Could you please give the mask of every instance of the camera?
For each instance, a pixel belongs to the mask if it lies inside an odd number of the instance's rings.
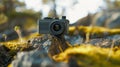
[[[62,18],[61,19],[57,18],[46,17],[43,19],[38,21],[38,33],[42,34],[46,34],[57,35],[67,34],[68,32],[69,24],[69,20],[66,19],[66,16],[62,16]]]

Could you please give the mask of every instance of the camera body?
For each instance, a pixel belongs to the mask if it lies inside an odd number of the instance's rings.
[[[69,22],[66,18],[66,16],[62,16],[62,19],[56,18],[45,17],[44,19],[38,21],[38,32],[41,34],[45,34],[58,35],[67,34],[68,32],[69,26]]]

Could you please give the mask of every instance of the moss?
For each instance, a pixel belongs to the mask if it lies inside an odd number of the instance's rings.
[[[85,67],[119,67],[120,61],[119,56],[120,58],[120,53],[117,52],[120,52],[120,49],[119,49],[116,51],[113,50],[111,55],[109,59],[110,60],[107,60],[108,56],[108,55],[110,48],[103,48],[87,45],[84,45],[80,46],[69,48],[66,50],[64,50],[66,51],[57,55],[53,56],[53,59],[58,62],[65,62],[69,63],[72,62],[68,60],[74,57],[74,60],[78,62],[76,63],[80,66]]]
[[[95,27],[87,26],[78,26],[77,28],[78,28],[80,35],[86,36],[85,35],[86,33],[90,33],[91,35],[95,35],[94,34],[98,36],[102,36],[101,37],[105,35],[108,36],[106,35],[111,35],[120,34],[120,29],[110,29],[103,27],[93,26]],[[75,26],[71,26],[73,27],[69,27],[69,34],[73,35],[76,29],[76,27]]]
[[[111,48],[103,48],[87,45],[86,46],[84,45],[81,46],[71,47],[67,49],[63,52],[54,56],[53,55],[53,59],[57,62],[65,62],[70,64],[71,63],[71,59],[72,57],[74,62],[77,61],[75,62],[79,65],[77,66],[86,67],[117,67],[117,66],[119,67],[120,61],[119,59],[120,55],[120,48],[118,47],[113,48],[112,51],[111,56],[110,54],[109,60],[107,60],[110,49]],[[94,26],[96,27],[83,26],[79,26],[78,29],[80,35],[85,36],[86,36],[87,32],[89,34],[88,37],[90,37],[90,35],[94,35],[92,36],[96,35],[100,37],[103,37],[105,34],[106,36],[111,35],[120,34],[120,29],[109,29],[101,27],[98,27]],[[28,40],[32,38],[39,37],[37,36],[41,36],[42,35],[37,33],[33,33],[28,36],[22,38],[26,41],[21,43],[21,41],[20,43],[18,39],[16,40],[11,41],[2,43],[3,44],[8,48],[10,49],[9,54],[12,56],[16,55],[17,52],[20,51],[28,50],[29,46],[28,45],[26,42]],[[69,34],[72,35],[73,35],[76,29],[74,25],[73,27],[70,27],[69,30]]]

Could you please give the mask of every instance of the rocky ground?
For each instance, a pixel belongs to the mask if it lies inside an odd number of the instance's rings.
[[[77,36],[65,36],[66,40],[74,47],[70,49],[70,48],[65,51],[64,54],[66,56],[62,56],[63,54],[64,53],[58,54],[56,55],[51,58],[51,56],[49,56],[48,49],[49,48],[51,44],[51,40],[48,37],[48,36],[34,38],[29,40],[28,43],[31,44],[34,49],[29,51],[18,52],[17,55],[16,57],[15,55],[15,59],[12,62],[10,66],[15,67],[63,67],[61,66],[66,67],[78,67],[82,66],[87,67],[87,66],[94,67],[92,66],[97,67],[95,66],[100,67],[99,65],[106,67],[108,63],[109,64],[110,62],[111,66],[109,67],[118,66],[119,66],[120,60],[113,59],[113,57],[111,57],[109,58],[109,50],[114,47],[115,52],[119,51],[120,51],[119,46],[120,48],[120,35],[114,35],[103,38],[98,38],[92,39],[87,43],[84,42],[84,38],[83,38],[79,35],[75,35]],[[94,59],[89,57],[93,57],[91,56],[96,57],[96,54],[98,58],[97,58]],[[3,63],[3,64],[9,61],[7,59],[6,61],[2,61]],[[116,58],[120,57],[120,54],[115,54],[119,56],[114,57]],[[7,56],[4,56],[4,58],[9,59]],[[103,54],[103,57],[100,61],[100,58]],[[108,58],[111,59],[107,61],[107,58]],[[79,50],[77,53],[76,50]],[[92,55],[91,52],[91,51],[93,51]],[[94,46],[90,46],[90,45],[94,45]],[[5,55],[7,54],[3,54],[1,55]],[[86,55],[85,57],[82,55]],[[95,53],[96,48],[97,50]],[[114,53],[114,51],[111,52],[113,52],[112,54]],[[94,47],[95,45],[97,47]],[[115,56],[113,55],[111,55],[111,56]],[[82,56],[83,58],[83,59],[81,58]],[[73,50],[74,52],[71,51]],[[103,51],[105,52],[100,52]],[[2,52],[5,53],[7,52]],[[86,60],[89,59],[88,61]],[[86,49],[87,51],[85,51]],[[85,52],[89,52],[87,53]],[[78,59],[79,57],[79,61]],[[89,53],[90,52],[90,55]],[[82,53],[84,54],[81,54]],[[68,57],[69,56],[71,57]]]
[[[107,10],[103,11],[102,11],[95,14],[87,14],[89,15],[85,17],[81,19],[80,19],[75,23],[70,25],[69,31],[69,35],[65,35],[64,38],[59,38],[53,37],[49,35],[33,35],[35,34],[29,35],[32,33],[37,31],[35,30],[31,31],[27,31],[23,29],[21,29],[21,33],[25,36],[25,40],[23,39],[19,39],[24,41],[21,42],[15,38],[18,38],[18,34],[13,28],[14,26],[19,25],[23,27],[25,21],[24,21],[27,17],[20,13],[20,16],[17,16],[22,18],[14,18],[9,25],[9,23],[0,24],[0,67],[46,67],[120,67],[120,22],[120,11],[118,10]],[[27,22],[36,22],[35,20],[31,21],[31,17],[37,18],[36,16],[30,16],[30,21]],[[18,24],[18,19],[19,20],[21,20],[19,22],[23,22]],[[25,27],[29,28],[29,24]],[[65,41],[64,39],[65,37]]]
[[[102,34],[102,35],[104,34],[107,36],[91,37],[95,35],[92,35],[86,43],[86,37],[81,34],[73,35],[73,32],[72,35],[66,35],[64,36],[65,40],[63,39],[58,39],[49,35],[38,35],[40,36],[31,35],[29,36],[34,36],[30,39],[28,36],[27,38],[24,43],[23,41],[22,43],[18,41],[19,42],[4,42],[0,44],[0,51],[1,49],[0,56],[0,66],[2,67],[6,67],[9,63],[9,67],[63,67],[99,67],[103,66],[102,67],[110,66],[108,67],[119,67],[120,65],[120,59],[119,61],[120,53],[120,37],[118,29],[116,30],[118,31],[108,31],[106,32],[111,34],[109,35],[105,33],[98,33],[95,31],[93,32],[97,35]],[[89,32],[88,30],[87,32],[81,31],[85,34]],[[70,47],[66,48],[64,47],[68,46]],[[104,32],[103,30],[102,28],[102,32]],[[70,44],[72,46],[69,46]],[[83,29],[86,30],[88,29]],[[63,46],[60,46],[61,45]],[[64,49],[66,50],[63,50]]]

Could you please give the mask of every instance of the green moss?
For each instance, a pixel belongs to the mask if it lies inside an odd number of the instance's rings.
[[[77,27],[80,34],[81,35],[85,36],[87,33],[91,33],[89,34],[94,35],[101,36],[101,37],[105,35],[111,35],[120,34],[120,29],[110,29],[103,27],[93,26],[95,27],[87,26],[81,26]],[[74,26],[70,27],[69,28],[69,34],[73,35],[76,29],[76,27]]]
[[[78,62],[76,63],[80,66],[85,67],[119,67],[120,63],[120,58],[119,60],[120,54],[120,53],[117,52],[120,52],[120,48],[116,51],[113,50],[111,55],[109,59],[110,60],[107,60],[108,56],[108,55],[110,48],[103,48],[87,45],[83,45],[81,46],[80,46],[69,48],[64,52],[57,55],[53,56],[53,59],[57,61],[58,62],[65,62],[69,63],[72,62],[68,60],[72,58],[76,61]]]

